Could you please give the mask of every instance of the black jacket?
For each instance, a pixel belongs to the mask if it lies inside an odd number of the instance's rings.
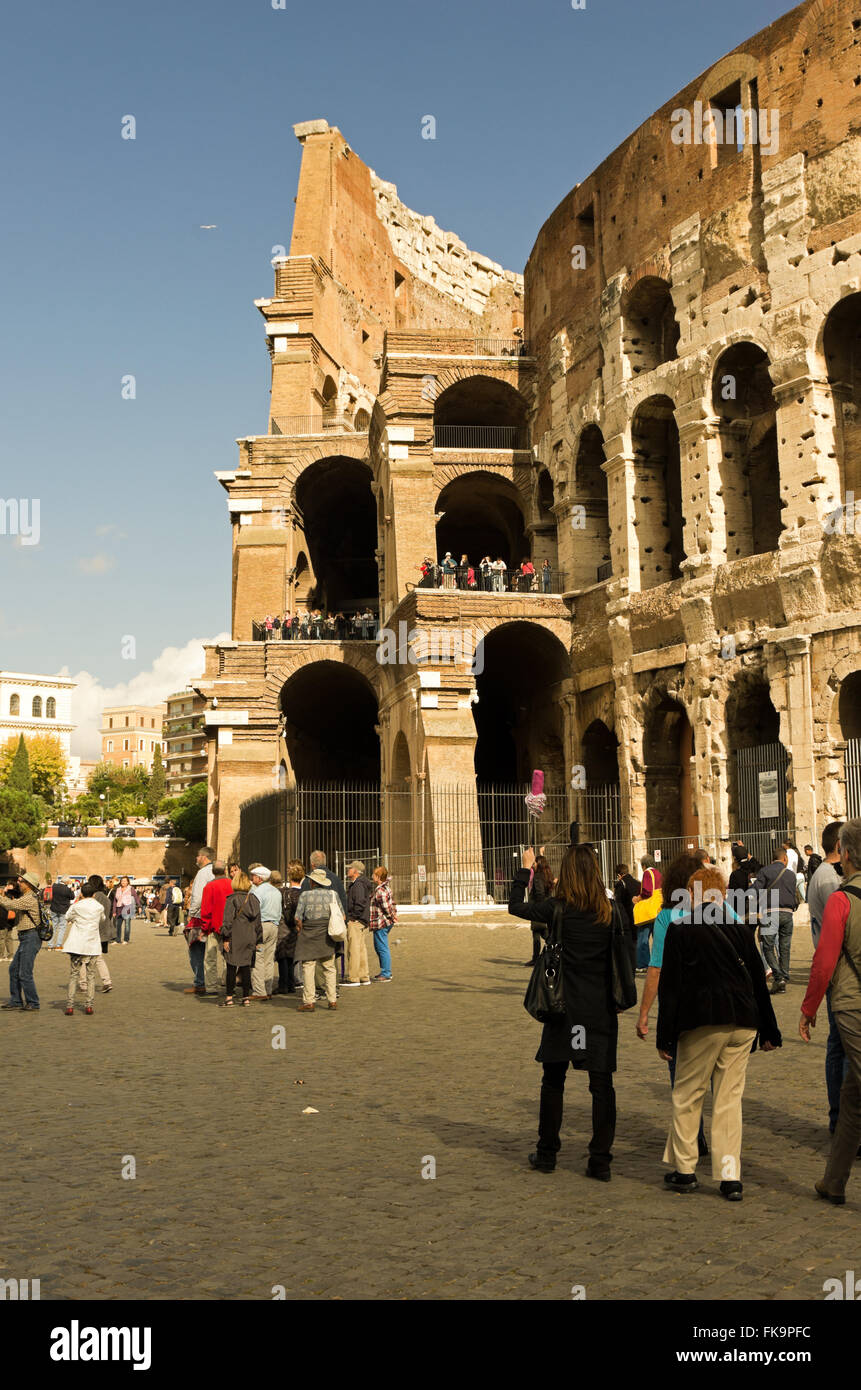
[[[789,867],[784,865],[779,860],[761,869],[751,885],[759,891],[765,890],[770,894],[773,889],[778,895],[778,910],[782,912],[794,912],[797,906],[796,895],[796,876]],[[772,906],[769,898],[768,907]]]
[[[633,898],[640,894],[641,884],[630,874],[626,874],[621,879],[617,879],[613,885],[614,898],[619,907],[624,925],[630,933],[636,934],[637,930],[634,921],[634,910]]]
[[[611,999],[611,926],[600,924],[594,914],[583,913],[566,903],[562,921],[563,977],[567,1018],[561,1022],[544,1024],[536,1062],[570,1062],[575,1069],[602,1072],[615,1072],[618,1029],[618,1017]],[[521,869],[515,874],[508,907],[509,913],[533,922],[543,936],[552,921],[558,899],[553,896],[528,904],[523,901],[530,871]],[[576,1040],[585,1042],[585,1046],[572,1047],[575,1027],[579,1029]]]
[[[688,916],[669,925],[664,944],[663,961],[658,990],[659,1011],[655,1044],[660,1051],[675,1053],[678,1039],[683,1032],[706,1026],[756,1029],[759,1040],[781,1046],[781,1037],[766,984],[764,967],[751,931],[742,924],[730,920],[719,924],[697,921]]]
[[[69,886],[58,881],[52,886],[49,906],[51,911],[59,915],[65,914],[74,900],[74,892]]]
[[[366,925],[370,925],[370,906],[375,886],[367,876],[361,874],[350,883],[347,889],[347,905],[346,916],[348,920],[359,921]]]

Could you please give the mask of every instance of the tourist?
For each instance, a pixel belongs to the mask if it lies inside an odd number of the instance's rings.
[[[54,927],[54,934],[50,942],[46,943],[46,949],[58,950],[62,948],[66,927],[67,914],[75,899],[74,890],[60,878],[46,892],[50,891],[49,908]]]
[[[861,819],[855,818],[843,823],[839,835],[840,861],[844,880],[825,902],[821,929],[799,1022],[799,1035],[807,1043],[823,996],[830,987],[830,1004],[848,1065],[840,1094],[838,1118],[824,1175],[814,1186],[820,1197],[836,1205],[845,1205],[845,1188],[861,1143]]]
[[[85,1014],[93,1015],[96,962],[102,959],[101,927],[105,917],[104,907],[96,898],[96,891],[92,883],[88,881],[82,885],[81,899],[70,907],[67,916],[69,929],[63,949],[70,957],[70,969],[66,1015],[74,1015],[75,992],[81,975],[86,974],[86,999]]]
[[[113,988],[107,959],[112,933],[112,925],[110,904],[104,881],[100,875],[94,874],[89,876],[87,882],[93,887],[93,898],[103,909],[103,918],[99,927],[101,950],[97,958],[96,965],[102,984],[103,993],[110,992]],[[83,989],[85,981],[82,979],[81,984]]]
[[[367,877],[364,863],[356,860],[347,867],[347,946],[346,963],[347,979],[343,981],[343,987],[357,987],[364,984],[370,984],[369,966],[367,950],[368,933],[370,929],[370,906],[375,884]]]
[[[226,991],[223,1007],[234,1007],[234,992],[238,972],[243,994],[243,1006],[250,1005],[252,990],[251,973],[256,954],[262,942],[263,934],[259,900],[251,891],[251,881],[238,866],[230,883],[231,893],[225,898],[220,936],[226,964]]]
[[[40,1002],[34,979],[34,969],[35,959],[42,944],[39,932],[41,921],[38,893],[39,885],[38,878],[28,870],[17,878],[16,883],[19,895],[14,898],[0,893],[0,909],[11,910],[17,914],[18,944],[9,969],[10,991],[10,1001],[0,1007],[4,1009],[19,1009],[30,1012],[39,1010]]]
[[[480,586],[481,591],[488,592],[491,590],[493,569],[493,563],[489,556],[484,556],[479,563]]]
[[[314,850],[309,857],[310,870],[319,869],[324,870],[328,881],[337,893],[343,914],[346,919],[347,905],[346,890],[338,875],[326,868],[326,856],[323,851]],[[340,958],[341,964],[341,977],[343,981],[345,958],[345,941],[339,940],[336,944],[336,958]],[[318,970],[317,999],[325,999],[325,983],[322,970]],[[306,891],[314,886],[311,878],[307,874],[302,883],[302,891]]]
[[[494,592],[501,592],[505,591],[507,568],[505,561],[499,556],[491,565],[492,579],[492,588]]]
[[[814,852],[814,847],[808,844],[804,846],[804,850],[807,860],[806,878],[808,886],[814,874],[823,862],[823,857]]]
[[[203,887],[200,912],[201,933],[204,944],[204,987],[206,994],[213,995],[218,993],[219,977],[222,973],[223,957],[220,949],[221,943],[220,936],[226,901],[233,891],[231,880],[227,876],[225,863],[219,859],[212,862],[213,877]]]
[[[214,858],[214,851],[206,845],[197,853],[196,860],[198,870],[192,883],[188,895],[188,912],[184,933],[189,955],[189,960],[193,973],[193,985],[183,991],[187,994],[206,994],[204,965],[206,944],[201,928],[200,913],[203,891],[214,875],[212,862]]]
[[[131,931],[132,920],[140,906],[140,900],[136,891],[132,886],[128,876],[122,876],[117,887],[113,904],[113,915],[117,944],[129,944]]]
[[[793,875],[797,874],[799,866],[799,858],[798,851],[789,837],[785,837],[782,842],[782,846],[786,853],[787,865]]]
[[[788,851],[786,845],[777,845],[774,850],[772,863],[761,870],[754,880],[753,887],[760,893],[768,892],[768,909],[759,913],[761,942],[765,959],[772,972],[772,993],[784,993],[790,980],[790,962],[793,916],[797,905],[796,892],[796,875],[788,864]],[[772,905],[776,893],[776,910]]]
[[[536,859],[533,850],[527,849],[514,876],[508,910],[511,914],[539,924],[543,933],[552,923],[558,908],[561,919],[562,960],[565,1000],[565,1018],[544,1024],[537,1060],[543,1064],[537,1149],[528,1158],[533,1169],[546,1173],[555,1169],[560,1140],[565,1080],[568,1066],[588,1072],[592,1106],[592,1128],[586,1176],[609,1182],[617,1111],[612,1077],[615,1070],[618,1028],[617,1013],[610,994],[613,906],[604,887],[593,851],[582,844],[569,848],[563,856],[555,896],[533,904],[523,903],[530,873]]]
[[[554,885],[553,875],[545,856],[543,847],[541,847],[532,867],[528,888],[529,902],[537,904],[552,896]],[[532,955],[526,966],[533,967],[537,962],[541,953],[542,939],[540,928],[533,924],[532,929]]]
[[[1,909],[0,914],[0,961],[9,961],[13,959],[16,946],[14,938],[14,930],[16,919],[16,913],[10,909]],[[16,885],[14,892],[18,891]]]
[[[264,640],[271,640],[274,624],[274,620],[271,614],[268,613],[264,621]]]
[[[729,878],[728,889],[734,893],[747,892],[756,876],[760,871],[762,866],[756,858],[750,855],[745,845],[741,842],[734,842],[731,848],[731,853],[734,866]]]
[[[375,886],[370,905],[370,923],[373,936],[374,947],[380,966],[380,973],[374,977],[374,982],[390,982],[392,978],[391,956],[388,938],[389,931],[397,921],[397,910],[391,889],[388,871],[385,866],[378,866],[373,872],[373,879]]]
[[[282,916],[276,948],[276,958],[279,974],[278,994],[285,995],[294,993],[296,988],[295,969],[295,950],[297,935],[295,924],[295,912],[305,872],[303,864],[296,859],[288,864],[288,884],[281,889],[282,903]]]
[[[628,935],[632,966],[636,970],[636,962],[638,931],[634,921],[633,903],[635,898],[639,896],[641,891],[641,883],[633,877],[627,864],[616,864],[613,889],[614,898],[618,905]]]
[[[551,562],[546,558],[542,565],[541,572],[541,579],[542,591],[545,593],[550,593],[552,584],[552,569]]]
[[[826,905],[831,896],[843,883],[841,863],[840,833],[844,822],[837,821],[827,824],[822,833],[822,845],[824,858],[810,880],[807,899],[810,916],[811,933],[815,952],[819,944]],[[829,1131],[834,1134],[839,1114],[841,1089],[848,1069],[848,1063],[831,1003],[831,986],[826,989],[825,997],[829,1029],[825,1053],[825,1068],[826,1090],[829,1108]]]
[[[681,920],[671,921],[665,937],[658,990],[659,1010],[655,1040],[661,1058],[676,1065],[672,1096],[672,1119],[663,1159],[672,1169],[663,1179],[670,1190],[687,1195],[697,1190],[698,1135],[705,1093],[711,1083],[713,1090],[711,1144],[713,1177],[720,1181],[721,1196],[732,1202],[742,1201],[741,1162],[742,1102],[748,1058],[757,1041],[764,1052],[781,1046],[782,1041],[768,992],[763,966],[750,933],[726,908],[726,883],[717,868],[698,869],[687,885],[693,898]]]
[[[166,922],[169,936],[174,936],[178,925],[183,896],[176,879],[170,879],[167,888]]]
[[[654,923],[662,905],[661,892],[662,876],[652,855],[646,854],[640,860],[643,876],[639,894],[634,896],[632,900],[634,906],[643,902],[650,904],[644,915],[635,913],[638,928],[636,965],[638,974],[645,974],[649,964],[650,954],[650,939]]]
[[[250,870],[251,892],[259,901],[262,926],[262,944],[256,955],[252,976],[252,1000],[267,1001],[271,996],[274,980],[274,957],[282,911],[281,893],[270,883],[270,869],[258,864]]]
[[[302,882],[311,886],[302,888],[296,905],[294,921],[298,933],[295,951],[295,961],[302,966],[303,988],[303,1001],[298,1011],[310,1012],[315,1010],[315,979],[317,965],[321,969],[325,985],[325,993],[329,1011],[338,1009],[334,943],[328,934],[331,921],[343,922],[340,897],[324,867],[312,867],[310,875]]]
[[[522,592],[530,592],[532,585],[532,581],[535,575],[535,569],[532,561],[528,558],[524,558],[521,563],[520,570],[519,587]]]
[[[443,580],[443,587],[447,589],[451,589],[455,587],[456,564],[452,556],[451,552],[446,552],[441,565]]]
[[[697,866],[701,868],[714,866],[714,862],[708,850],[704,847],[698,847],[691,851],[692,857],[697,861]]]

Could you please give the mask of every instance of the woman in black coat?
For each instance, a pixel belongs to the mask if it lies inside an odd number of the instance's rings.
[[[592,1131],[586,1176],[609,1182],[616,1117],[616,1108],[612,1074],[615,1070],[618,1029],[617,1014],[611,996],[611,962],[613,906],[606,894],[593,851],[584,845],[570,846],[562,861],[555,897],[527,904],[524,897],[535,856],[530,849],[523,856],[523,868],[516,872],[509,903],[510,914],[530,920],[544,936],[558,909],[561,913],[562,957],[566,1015],[562,1021],[545,1023],[536,1060],[543,1064],[537,1149],[529,1157],[530,1166],[543,1173],[554,1170],[559,1149],[565,1079],[568,1066],[588,1073],[592,1104]]]
[[[243,871],[239,870],[232,879],[233,892],[225,901],[223,921],[220,935],[227,965],[225,1006],[234,1006],[233,995],[238,972],[243,991],[243,1006],[250,1004],[252,990],[251,973],[257,947],[262,943],[263,934],[259,900],[251,891],[251,882]]]
[[[554,880],[542,847],[535,861],[532,873],[532,881],[529,887],[529,904],[537,904],[552,897]],[[541,952],[542,940],[539,931],[534,925],[532,931],[533,949],[530,961],[525,963],[531,967],[535,965]]]

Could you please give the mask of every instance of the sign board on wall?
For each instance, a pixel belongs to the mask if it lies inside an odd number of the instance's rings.
[[[780,810],[778,786],[778,771],[759,772],[758,778],[759,812],[760,819],[773,819],[780,817]]]

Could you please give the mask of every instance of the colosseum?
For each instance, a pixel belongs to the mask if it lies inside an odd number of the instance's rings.
[[[227,492],[232,534],[232,641],[209,647],[200,691],[207,699],[211,839],[218,848],[280,859],[317,841],[332,854],[385,855],[401,900],[474,901],[503,894],[522,841],[547,842],[550,857],[566,844],[572,820],[611,862],[699,841],[723,857],[736,836],[762,850],[779,830],[816,845],[823,822],[861,807],[861,383],[861,0],[808,0],[717,63],[671,99],[566,196],[540,229],[523,275],[504,269],[405,205],[324,119],[295,126],[303,154],[289,255],[276,256],[274,297],[257,300],[272,365],[268,431],[240,439],[237,468],[215,475]],[[523,802],[534,769],[544,772],[545,810],[531,819]]]

